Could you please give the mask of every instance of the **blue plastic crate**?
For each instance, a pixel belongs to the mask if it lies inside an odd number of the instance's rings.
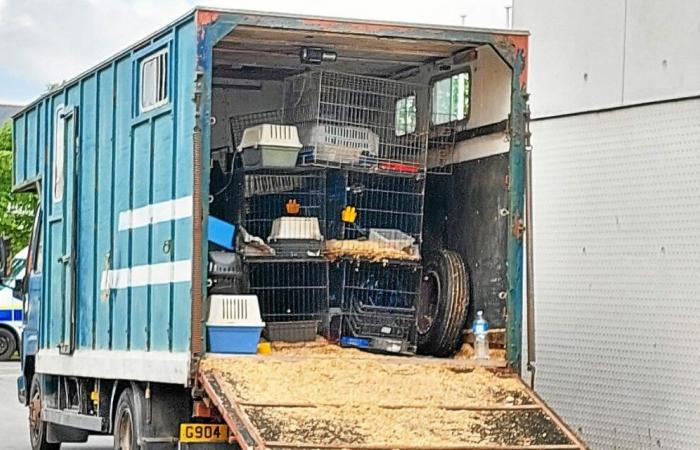
[[[207,326],[207,336],[209,352],[214,353],[253,354],[257,353],[257,348],[263,328],[263,326]]]
[[[208,240],[220,246],[233,251],[234,245],[234,239],[236,228],[236,226],[215,217],[210,216],[208,220]]]

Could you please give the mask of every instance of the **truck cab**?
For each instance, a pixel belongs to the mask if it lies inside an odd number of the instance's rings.
[[[28,248],[24,248],[13,257],[8,267],[5,275],[0,283],[0,361],[5,361],[10,359],[15,352],[21,349],[22,340],[24,309],[22,299],[16,297],[20,287],[24,279]]]

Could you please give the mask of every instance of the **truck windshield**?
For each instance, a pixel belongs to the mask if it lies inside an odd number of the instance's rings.
[[[24,258],[14,258],[11,263],[9,270],[9,275],[2,278],[2,282],[3,286],[12,286],[14,281],[20,277],[24,269],[26,261]]]

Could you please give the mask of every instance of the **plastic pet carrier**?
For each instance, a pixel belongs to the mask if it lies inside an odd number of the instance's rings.
[[[240,255],[233,252],[215,251],[209,252],[208,285],[210,294],[240,294],[248,292],[248,288],[249,284],[247,271]]]
[[[237,150],[242,152],[242,160],[245,168],[254,169],[268,167],[284,167],[288,168],[296,166],[298,154],[302,146],[299,140],[297,128],[293,126],[274,124],[261,124],[244,130]]]
[[[281,217],[273,221],[271,233],[268,239],[269,245],[275,250],[277,255],[295,257],[316,257],[320,256],[323,241],[318,218],[312,217]]]
[[[210,308],[207,324],[207,339],[209,351],[213,353],[236,353],[253,354],[257,352],[257,346],[263,329],[265,325],[262,321],[257,296],[253,295],[211,295],[209,299]]]
[[[344,126],[328,124],[320,124],[312,127],[303,128],[301,139],[305,146],[312,150],[302,153],[302,160],[305,161],[310,158],[320,162],[338,165],[360,165],[361,162],[365,162],[369,165],[378,158],[379,148],[379,136],[367,128],[352,126]]]

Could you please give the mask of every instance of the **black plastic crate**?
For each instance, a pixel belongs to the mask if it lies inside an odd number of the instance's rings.
[[[367,339],[371,347],[380,350],[385,350],[385,340],[389,340],[398,344],[404,354],[415,352],[416,330],[416,305],[419,293],[421,278],[421,270],[418,264],[387,264],[364,262],[345,262],[341,264],[343,272],[342,335]]]
[[[314,341],[318,332],[319,321],[315,320],[302,320],[298,321],[271,322],[267,323],[263,333],[264,337],[269,341],[296,342],[301,342]]]

